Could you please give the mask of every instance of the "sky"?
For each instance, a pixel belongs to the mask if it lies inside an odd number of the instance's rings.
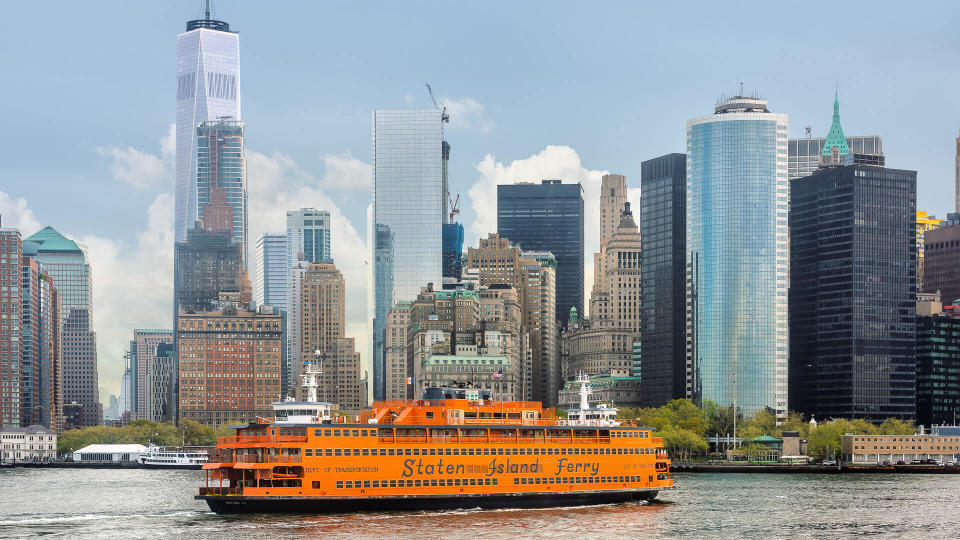
[[[585,184],[587,261],[598,247],[599,180],[606,171],[626,175],[632,204],[638,204],[641,161],[685,149],[685,121],[711,112],[718,97],[743,87],[768,99],[771,111],[788,114],[790,137],[801,137],[809,125],[815,137],[827,135],[835,90],[839,93],[842,122],[846,135],[882,135],[887,166],[918,170],[918,207],[940,216],[952,210],[955,142],[960,126],[958,51],[960,47],[960,6],[952,2],[819,2],[787,3],[495,1],[479,2],[214,1],[214,14],[240,33],[242,116],[246,123],[251,246],[262,232],[283,231],[285,210],[313,206],[333,213],[332,253],[347,282],[348,334],[365,343],[365,214],[370,200],[371,110],[432,107],[424,82],[450,111],[451,191],[459,196],[467,246],[496,228],[495,185],[553,177]],[[0,211],[4,227],[19,227],[26,236],[47,225],[88,244],[94,275],[94,328],[97,332],[101,398],[119,392],[124,353],[134,329],[171,327],[173,244],[173,136],[176,82],[175,43],[187,20],[201,16],[201,1],[6,2],[0,28]]]

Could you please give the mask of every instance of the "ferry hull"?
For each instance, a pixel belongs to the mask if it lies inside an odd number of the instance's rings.
[[[287,497],[220,495],[195,496],[200,500],[205,500],[212,511],[219,514],[268,513],[273,514],[340,513],[363,511],[418,510],[438,510],[484,508],[525,508],[590,505],[620,503],[635,501],[653,501],[659,490],[627,490],[620,491],[549,493],[536,493],[483,495],[384,497],[342,498],[316,497]]]

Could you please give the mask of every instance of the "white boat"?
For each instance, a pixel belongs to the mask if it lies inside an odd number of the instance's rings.
[[[180,449],[169,449],[155,446],[147,448],[147,452],[138,456],[137,461],[141,466],[148,468],[193,469],[201,469],[204,464],[208,463],[209,457],[207,453],[202,451],[188,451]]]

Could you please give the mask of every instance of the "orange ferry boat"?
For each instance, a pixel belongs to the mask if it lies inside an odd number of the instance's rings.
[[[615,420],[617,410],[603,406],[589,408],[587,378],[581,378],[581,408],[569,410],[567,419],[556,419],[537,402],[491,402],[487,390],[427,388],[422,400],[376,402],[363,416],[332,415],[331,404],[316,401],[314,371],[304,376],[310,400],[274,402],[275,418],[235,427],[237,436],[221,438],[204,467],[207,479],[196,498],[204,500],[217,513],[266,512],[328,512],[361,510],[544,506],[592,504],[654,499],[659,490],[673,487],[669,460],[660,437],[654,436],[652,428],[622,425]]]

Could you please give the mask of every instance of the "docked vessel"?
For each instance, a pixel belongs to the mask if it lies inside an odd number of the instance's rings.
[[[147,452],[137,457],[137,462],[142,466],[148,468],[183,469],[201,469],[203,465],[209,462],[209,456],[206,452],[198,451],[188,451],[181,449],[169,449],[161,447],[152,446],[147,448]]]
[[[652,428],[623,425],[616,421],[616,408],[589,407],[586,378],[581,383],[581,408],[568,411],[568,419],[555,418],[537,402],[490,402],[488,390],[428,388],[422,399],[378,402],[363,415],[335,415],[330,404],[315,401],[316,373],[309,367],[304,382],[309,400],[274,402],[275,418],[236,426],[236,436],[220,438],[206,469],[206,481],[196,498],[203,500],[217,513],[262,512],[326,512],[364,510],[544,506],[654,500],[659,490],[672,487],[669,458]]]

